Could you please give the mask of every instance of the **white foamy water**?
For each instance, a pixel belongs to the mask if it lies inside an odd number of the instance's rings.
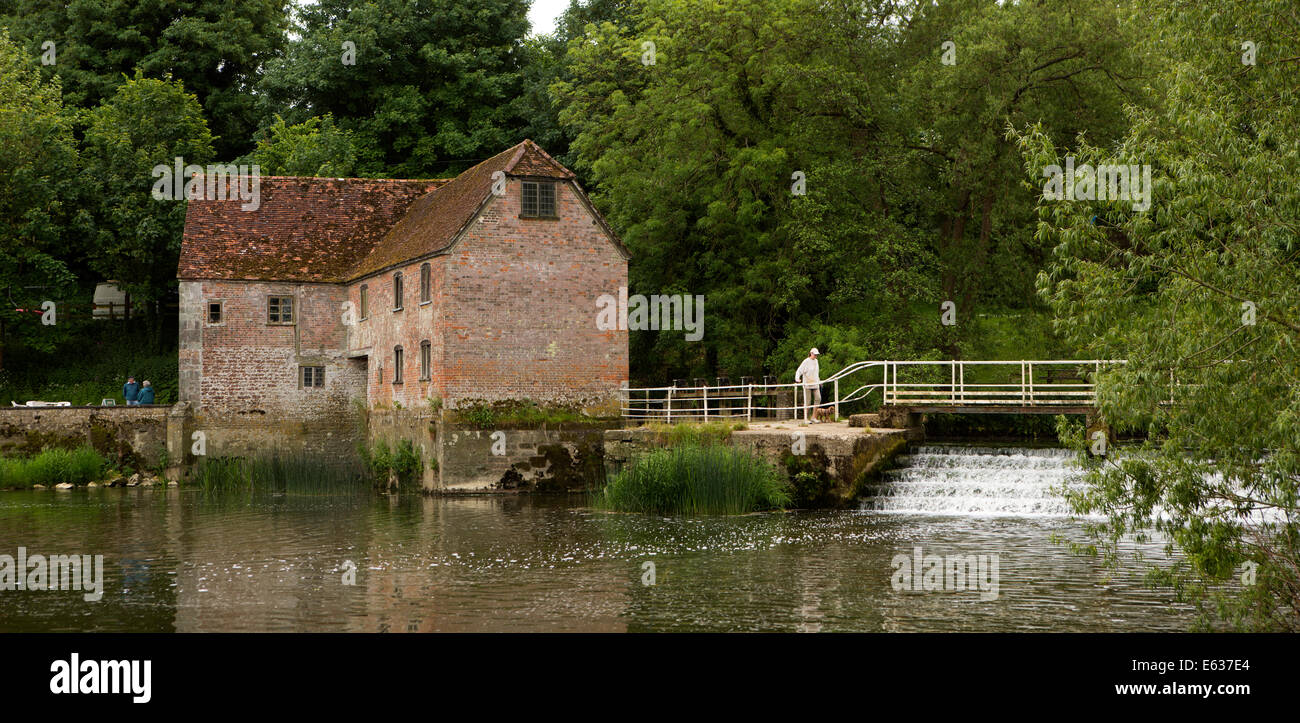
[[[1071,516],[1071,510],[1060,492],[1079,486],[1081,472],[1073,452],[1065,449],[1004,447],[978,447],[951,445],[923,445],[898,458],[899,467],[884,473],[876,496],[863,502],[863,509],[894,513],[935,514],[989,516]]]

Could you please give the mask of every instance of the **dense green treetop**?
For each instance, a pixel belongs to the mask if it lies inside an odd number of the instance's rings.
[[[300,8],[299,39],[290,45],[284,57],[271,61],[259,87],[271,109],[293,124],[328,112],[340,128],[352,133],[356,141],[358,170],[362,175],[417,178],[451,175],[517,142],[516,130],[522,126],[513,101],[521,92],[523,55],[519,46],[528,29],[526,0],[465,0],[453,3],[430,0],[377,0],[360,4],[343,0],[324,0]]]
[[[258,105],[251,91],[264,62],[281,52],[286,42],[289,0],[79,0],[0,0],[0,26],[8,26],[13,36],[34,58],[44,54],[46,41],[54,44],[54,64],[41,66],[44,74],[60,76],[68,107],[92,108],[111,96],[117,87],[138,70],[146,77],[177,79],[198,98],[216,137],[215,147],[219,157],[229,160],[251,148],[251,136],[260,124]]]

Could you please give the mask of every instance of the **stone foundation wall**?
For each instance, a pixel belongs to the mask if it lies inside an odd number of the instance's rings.
[[[34,454],[47,446],[74,447],[84,443],[94,447],[104,455],[115,457],[121,452],[131,452],[149,465],[157,464],[165,450],[175,459],[174,450],[169,449],[168,426],[175,423],[169,415],[170,405],[112,407],[52,407],[34,408],[20,407],[0,408],[0,453],[7,455]]]
[[[360,439],[372,447],[382,440],[392,448],[408,439],[423,462],[422,487],[428,491],[524,490],[551,491],[584,489],[603,480],[605,431],[618,422],[594,420],[588,425],[558,429],[518,429],[480,430],[465,424],[447,421],[435,410],[372,410],[365,415],[318,420],[290,420],[267,415],[219,416],[194,411],[189,403],[181,403],[172,407],[65,407],[0,409],[0,454],[33,454],[48,446],[73,447],[88,443],[112,458],[126,451],[151,466],[159,462],[165,450],[171,464],[168,476],[174,479],[199,458],[194,452],[200,431],[206,457],[253,456],[273,451],[327,455],[331,458],[355,457]]]
[[[428,491],[471,491],[519,489],[556,490],[579,486],[584,475],[599,477],[603,469],[603,441],[605,429],[614,424],[594,420],[589,427],[557,429],[479,429],[467,424],[447,420],[442,413],[429,410],[373,410],[369,412],[368,443],[372,446],[383,440],[391,447],[409,439],[424,463],[423,487]]]
[[[449,491],[484,489],[529,489],[543,491],[570,491],[598,484],[604,469],[604,427],[594,423],[592,427],[573,429],[516,429],[482,430],[450,425],[446,426],[440,482],[442,488]]]
[[[333,417],[306,419],[288,419],[256,414],[222,416],[202,413],[187,416],[183,435],[188,464],[196,459],[192,453],[196,432],[202,432],[208,457],[253,455],[273,450],[295,454],[302,453],[352,457],[356,455],[356,443],[360,436],[359,417],[355,414],[341,414]]]

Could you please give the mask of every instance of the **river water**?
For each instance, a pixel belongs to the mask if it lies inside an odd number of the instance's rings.
[[[1122,631],[1187,630],[1191,611],[1174,603],[1171,592],[1146,589],[1136,561],[1113,574],[1091,559],[1076,557],[1050,537],[1085,542],[1086,536],[1051,488],[1070,479],[1068,456],[1051,450],[946,447],[931,445],[913,449],[904,468],[889,473],[889,494],[855,511],[777,513],[693,519],[599,513],[579,498],[536,496],[423,497],[372,494],[211,496],[192,490],[107,489],[0,493],[0,555],[103,554],[103,599],[88,603],[80,590],[0,590],[0,631]],[[928,556],[977,561],[965,583],[954,573],[926,591],[919,566],[912,584],[899,577],[902,568]],[[1160,545],[1142,551],[1163,559]]]

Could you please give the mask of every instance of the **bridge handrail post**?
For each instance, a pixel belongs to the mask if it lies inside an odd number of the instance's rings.
[[[666,405],[666,422],[671,425],[672,409],[672,405],[675,388],[673,388],[668,390]]]
[[[702,389],[703,417],[704,421],[708,421],[708,387],[704,386]]]
[[[840,409],[839,400],[839,380],[838,378],[834,380],[834,412],[836,420],[838,420],[840,415],[839,414]]]
[[[1021,360],[1020,368],[1021,374],[1021,400],[1022,406],[1027,405],[1026,386],[1026,364],[1025,360]]]
[[[747,422],[752,421],[753,391],[753,383],[747,385],[746,410],[746,418]]]

